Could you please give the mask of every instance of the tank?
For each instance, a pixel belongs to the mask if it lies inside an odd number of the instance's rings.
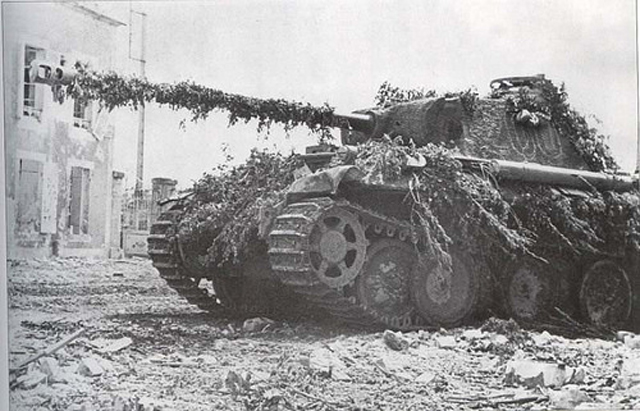
[[[173,199],[171,208],[152,225],[148,243],[153,264],[170,286],[191,303],[203,309],[223,315],[249,316],[324,312],[341,321],[352,325],[407,330],[424,327],[449,327],[467,323],[491,313],[514,318],[523,323],[535,324],[553,319],[573,323],[575,318],[599,329],[637,328],[640,321],[638,282],[639,252],[636,238],[626,238],[613,249],[587,245],[574,253],[535,238],[529,252],[495,258],[478,251],[477,244],[491,243],[491,236],[460,236],[416,229],[415,198],[424,195],[416,185],[415,175],[425,169],[429,160],[411,149],[396,176],[373,175],[367,166],[353,161],[359,151],[370,142],[401,137],[413,147],[447,145],[458,168],[454,171],[466,181],[478,181],[499,194],[512,215],[504,217],[515,224],[532,220],[531,190],[544,190],[582,209],[604,198],[602,207],[611,208],[610,198],[624,197],[635,213],[637,209],[637,180],[628,175],[595,171],[593,159],[583,156],[546,114],[512,106],[510,97],[526,95],[534,104],[544,98],[544,76],[499,78],[491,83],[491,96],[470,100],[463,95],[418,100],[336,116],[333,126],[341,129],[342,147],[309,146],[300,176],[289,185],[284,202],[259,208],[259,233],[242,260],[212,268],[196,245],[181,241],[178,222],[190,197]],[[450,227],[465,227],[453,212],[440,214]],[[440,251],[432,235],[445,236],[446,252]],[[204,287],[202,279],[211,281],[211,287]],[[616,216],[624,222],[630,216]],[[428,195],[444,195],[435,190]]]
[[[261,203],[261,196],[249,209],[257,223],[244,243],[240,259],[211,258],[210,240],[230,233],[204,229],[204,241],[195,241],[181,231],[190,214],[207,211],[211,217],[224,207],[219,201],[197,202],[189,195],[167,201],[168,208],[151,227],[148,248],[153,264],[171,287],[194,305],[218,315],[245,317],[255,315],[312,315],[322,311],[349,324],[405,330],[422,327],[456,326],[492,313],[515,318],[521,323],[569,326],[589,333],[623,328],[640,329],[640,200],[637,177],[615,173],[616,165],[602,141],[594,137],[585,120],[566,105],[564,88],[557,89],[543,75],[495,79],[489,96],[480,99],[470,92],[414,100],[415,93],[349,114],[331,114],[332,126],[341,129],[342,147],[320,146],[308,147],[304,167],[282,173],[278,188],[288,185],[283,201]],[[36,60],[28,71],[32,81],[51,85],[55,96],[61,100],[60,88],[73,82],[75,70]],[[218,215],[231,222],[239,215]],[[246,175],[235,176],[239,185]]]

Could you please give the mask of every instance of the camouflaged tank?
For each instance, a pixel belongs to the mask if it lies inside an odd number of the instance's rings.
[[[475,101],[474,115],[468,113],[460,96],[425,99],[337,116],[335,126],[342,129],[342,148],[309,147],[305,156],[308,171],[289,187],[285,201],[276,207],[261,210],[260,239],[252,247],[251,258],[215,269],[205,266],[198,255],[182,245],[177,230],[177,221],[188,198],[179,200],[152,225],[148,252],[163,278],[191,303],[209,311],[246,316],[273,312],[317,309],[347,323],[404,330],[427,326],[456,326],[483,315],[490,309],[524,321],[535,321],[552,308],[574,304],[571,314],[603,327],[623,328],[638,324],[638,251],[630,247],[603,253],[588,253],[567,263],[526,258],[500,262],[492,268],[500,274],[494,277],[479,269],[475,257],[467,254],[463,243],[470,239],[452,238],[450,266],[446,269],[420,256],[428,246],[412,227],[411,206],[406,200],[410,194],[411,170],[418,170],[425,165],[421,157],[407,159],[407,178],[391,181],[363,178],[367,173],[348,160],[359,144],[385,136],[410,138],[416,146],[441,143],[454,147],[465,172],[493,180],[507,201],[515,202],[519,184],[540,184],[549,186],[566,196],[594,196],[594,191],[635,192],[637,183],[629,176],[588,171],[588,165],[544,115],[523,110],[513,114],[507,111],[508,98],[524,91],[541,99],[538,87],[544,76],[496,79],[491,83],[492,95]],[[212,289],[201,286],[201,279],[211,279]]]

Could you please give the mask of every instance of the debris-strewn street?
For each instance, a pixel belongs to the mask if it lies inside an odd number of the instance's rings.
[[[215,319],[185,303],[163,283],[149,262],[142,259],[102,261],[74,259],[9,263],[11,402],[13,410],[200,410],[223,409],[241,410],[516,409],[640,409],[640,337],[620,332],[618,341],[587,339],[570,340],[549,334],[523,331],[512,322],[491,319],[475,328],[397,333],[389,331],[374,333],[347,329],[326,323],[310,322],[292,323],[259,318],[246,321]]]

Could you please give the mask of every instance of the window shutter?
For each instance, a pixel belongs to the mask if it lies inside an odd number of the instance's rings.
[[[68,225],[72,234],[80,234],[81,205],[81,197],[82,189],[81,191],[82,169],[79,167],[72,167],[70,178],[70,193],[69,216],[69,221]]]
[[[42,164],[38,161],[26,159],[19,159],[19,171],[17,191],[18,206],[16,223],[17,222],[19,231],[32,232],[40,232],[42,197]]]
[[[51,162],[44,163],[44,171],[42,203],[41,226],[41,232],[53,234],[57,231],[57,211],[58,189],[58,177],[56,164]]]
[[[82,208],[83,206],[82,213],[81,232],[85,234],[89,234],[89,217],[90,193],[91,171],[90,169],[83,169],[83,179]]]

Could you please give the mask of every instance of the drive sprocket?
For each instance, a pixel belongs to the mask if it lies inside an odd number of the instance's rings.
[[[368,327],[381,326],[397,329],[411,329],[421,324],[420,319],[408,304],[408,266],[403,262],[394,260],[409,257],[407,261],[412,261],[414,251],[411,245],[398,245],[410,240],[410,228],[395,220],[381,216],[352,203],[325,197],[308,199],[288,205],[275,219],[273,229],[269,235],[269,252],[272,268],[282,282],[290,287],[310,304],[329,312],[333,316],[350,324]],[[385,270],[389,270],[390,278],[384,278]]]

